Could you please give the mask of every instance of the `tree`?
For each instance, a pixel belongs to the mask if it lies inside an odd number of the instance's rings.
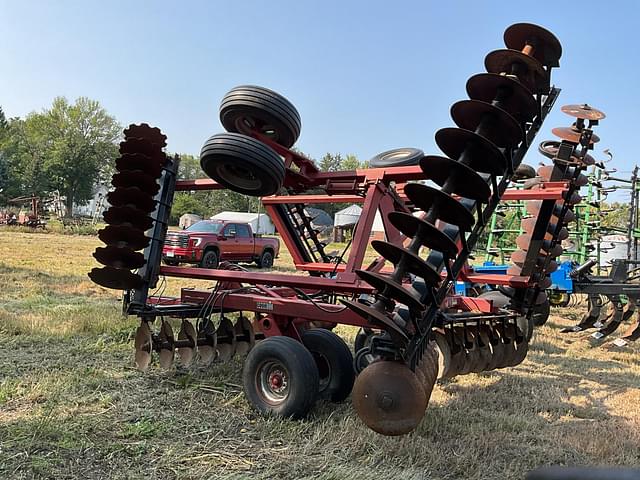
[[[356,156],[352,154],[348,154],[341,162],[340,167],[341,170],[354,170],[360,168],[360,164]]]
[[[179,154],[180,160],[178,175],[178,179],[193,179],[202,178],[204,174],[200,165],[200,161],[198,157],[188,154]]]
[[[341,170],[341,165],[343,160],[341,154],[334,154],[326,153],[321,160],[318,168],[322,171],[327,172],[333,172]]]

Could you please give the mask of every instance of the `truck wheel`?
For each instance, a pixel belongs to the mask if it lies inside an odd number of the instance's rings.
[[[271,337],[262,341],[251,350],[245,360],[243,371],[243,386],[246,397],[251,406],[261,413],[293,418],[295,419],[305,417],[313,406],[318,396],[319,380],[318,370],[312,354],[300,342],[288,337]]]
[[[287,148],[292,147],[300,135],[301,127],[301,120],[298,112],[291,102],[281,95],[269,89],[257,86],[243,85],[234,88],[225,95],[221,102],[220,109],[220,119],[222,124],[228,132],[242,133],[249,135],[255,131],[267,136],[277,143]]]
[[[301,337],[304,344],[314,357],[319,373],[319,394],[320,398],[335,402],[340,402],[347,398],[353,387],[355,376],[352,354],[344,340],[330,330],[322,329],[312,329],[304,332]]]
[[[265,250],[262,254],[259,259],[256,263],[259,268],[271,268],[273,265],[273,254],[270,250]]]
[[[207,140],[201,151],[200,160],[201,167],[208,176],[225,187],[236,192],[246,195],[260,197],[274,194],[280,189],[284,181],[285,173],[285,166],[281,157],[269,146],[251,137],[236,133],[223,133],[214,135]]]
[[[207,250],[204,254],[202,258],[200,263],[200,267],[203,268],[214,269],[218,267],[219,263],[219,256],[217,251],[213,250]]]

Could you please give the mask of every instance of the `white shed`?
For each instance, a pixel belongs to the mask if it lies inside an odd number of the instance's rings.
[[[194,214],[185,213],[180,217],[179,222],[179,226],[181,229],[185,229],[203,219],[200,215]]]
[[[233,212],[229,211],[225,211],[211,217],[210,219],[246,223],[250,224],[254,233],[261,234],[275,234],[275,226],[267,214],[261,213]]]

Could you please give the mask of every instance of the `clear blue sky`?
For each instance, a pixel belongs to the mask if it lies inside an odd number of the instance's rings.
[[[414,145],[434,154],[438,151],[433,140],[436,129],[452,125],[448,110],[453,102],[466,98],[465,83],[470,75],[484,71],[483,62],[486,52],[503,47],[502,33],[509,24],[524,21],[543,25],[557,35],[564,48],[560,69],[554,71],[553,82],[563,90],[556,109],[548,119],[538,140],[551,138],[551,127],[567,125],[572,121],[558,110],[562,104],[587,102],[608,113],[597,132],[602,138],[596,152],[609,148],[615,153],[615,166],[626,172],[637,162],[635,130],[640,109],[640,93],[638,41],[640,22],[639,2],[591,2],[537,1],[533,2],[333,1],[60,1],[0,0],[0,93],[0,103],[8,116],[21,116],[49,105],[55,96],[87,96],[100,101],[121,123],[146,122],[160,127],[169,137],[169,150],[197,154],[206,137],[223,130],[216,116],[220,98],[233,86],[246,83],[267,86],[287,96],[297,107],[304,123],[297,147],[318,159],[326,152],[354,153],[362,160],[389,148]],[[540,157],[531,153],[526,160],[535,165]]]

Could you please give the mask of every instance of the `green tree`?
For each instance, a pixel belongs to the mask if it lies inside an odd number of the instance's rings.
[[[354,170],[360,168],[360,163],[355,155],[351,154],[349,154],[341,161],[340,168],[342,170]]]
[[[200,196],[186,192],[177,192],[175,195],[171,210],[170,222],[173,224],[177,224],[181,216],[187,213],[199,215],[203,217],[208,217],[208,208]]]
[[[180,160],[178,175],[178,179],[194,179],[203,178],[205,175],[201,168],[200,163],[200,159],[194,155],[186,154],[179,154]]]
[[[341,170],[341,165],[343,160],[341,154],[335,154],[327,153],[322,158],[318,167],[321,171],[328,172],[333,172]]]

